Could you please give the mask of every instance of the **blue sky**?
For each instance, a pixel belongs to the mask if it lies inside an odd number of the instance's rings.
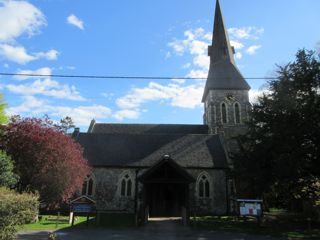
[[[210,42],[213,25],[215,0],[163,0],[159,1],[141,0],[112,0],[104,1],[64,0],[6,1],[0,0],[0,72],[81,75],[154,76],[177,76],[206,77],[208,68],[207,46]],[[203,111],[201,100],[204,84],[204,80],[146,80],[43,78],[25,78],[0,76],[0,89],[9,105],[6,113],[40,117],[46,114],[56,121],[68,115],[72,117],[77,125],[85,130],[93,117],[99,122],[142,123],[180,123],[201,124]],[[319,12],[320,0],[240,0],[221,0],[221,6],[232,44],[236,49],[236,62],[244,77],[267,77],[274,76],[275,64],[284,64],[294,59],[294,55],[299,48],[319,50],[320,46]],[[252,90],[249,96],[254,97],[263,89],[264,80],[249,80]]]

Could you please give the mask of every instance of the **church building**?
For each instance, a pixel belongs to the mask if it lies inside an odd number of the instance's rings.
[[[99,221],[114,221],[120,217],[142,223],[146,222],[149,217],[181,217],[186,221],[192,215],[221,215],[230,213],[230,197],[232,193],[232,180],[229,174],[232,164],[228,156],[238,148],[231,138],[246,131],[245,125],[250,107],[248,95],[250,87],[239,71],[234,60],[234,49],[230,43],[221,10],[219,0],[217,0],[215,13],[212,45],[208,47],[208,54],[210,58],[210,67],[203,95],[204,113],[202,125],[169,124],[124,124],[98,123],[92,120],[87,132],[74,131],[73,137],[84,148],[84,155],[92,167],[92,174],[86,179],[82,193],[95,201]]]

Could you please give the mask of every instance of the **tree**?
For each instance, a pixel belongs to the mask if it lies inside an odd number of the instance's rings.
[[[68,131],[75,128],[75,125],[71,117],[67,116],[66,117],[60,120],[60,124],[55,125],[63,132],[66,133],[68,133]]]
[[[38,191],[42,200],[49,204],[53,204],[66,200],[70,197],[77,191],[81,189],[84,179],[88,174],[90,170],[87,162],[83,157],[82,147],[69,136],[63,133],[48,119],[26,118],[17,117],[12,119],[7,126],[3,126],[2,147],[13,160],[15,164],[16,173],[20,176],[17,188],[21,191],[25,190]]]
[[[0,186],[12,187],[16,184],[18,177],[17,175],[13,173],[13,168],[14,168],[12,160],[8,157],[6,153],[2,151],[0,151]],[[3,96],[4,95],[0,94],[0,124],[4,124],[7,123],[8,119],[6,115],[5,114],[5,108],[8,104],[3,103]]]
[[[265,93],[252,107],[251,118],[248,124],[248,133],[238,138],[242,150],[234,158],[236,177],[240,191],[247,196],[254,197],[271,196],[273,201],[287,207],[296,200],[309,199],[315,202],[320,200],[320,83],[320,60],[312,51],[300,50],[296,55],[295,61],[283,67],[278,66],[277,79],[269,82],[269,92]]]
[[[5,109],[7,106],[7,104],[5,103],[3,103],[3,96],[4,95],[0,94],[0,124],[4,124],[8,122],[8,119],[6,115],[5,114]]]
[[[14,187],[18,180],[18,176],[13,172],[14,168],[13,163],[11,159],[5,152],[1,151],[0,152],[0,186],[10,187]]]
[[[39,195],[35,194],[26,193],[20,194],[12,190],[7,189],[0,186],[0,240],[7,240],[16,239],[17,225],[28,223],[35,221],[38,215],[38,211],[39,205],[38,199]]]

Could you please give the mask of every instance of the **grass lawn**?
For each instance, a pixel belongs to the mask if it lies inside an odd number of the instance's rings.
[[[243,218],[239,218],[231,216],[210,216],[191,218],[191,223],[193,227],[232,232],[236,232],[267,235],[278,237],[280,236],[289,239],[320,239],[320,232],[319,223],[309,222],[298,214],[290,213],[284,211],[278,210],[276,211],[272,211],[268,213],[265,213],[264,219],[260,225],[258,225],[257,220],[252,217]]]
[[[23,231],[42,230],[59,230],[71,227],[71,224],[69,224],[69,216],[65,216],[49,215],[40,215],[39,219],[41,219],[37,222],[23,225],[19,227],[19,230]],[[81,227],[86,226],[86,219],[88,218],[81,216],[76,216],[75,218],[74,227]],[[89,224],[92,225],[92,221],[95,219],[92,217],[90,217]]]

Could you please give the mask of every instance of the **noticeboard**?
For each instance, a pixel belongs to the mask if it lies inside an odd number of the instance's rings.
[[[71,204],[71,212],[78,213],[90,213],[94,212],[95,208],[95,203],[93,200],[86,196],[81,196],[71,201],[70,206]]]
[[[261,217],[263,212],[262,209],[262,200],[246,199],[237,199],[237,201],[239,204],[239,210],[240,216],[252,216]]]
[[[72,205],[72,211],[76,213],[89,213],[93,212],[93,205],[91,204],[76,204]]]

